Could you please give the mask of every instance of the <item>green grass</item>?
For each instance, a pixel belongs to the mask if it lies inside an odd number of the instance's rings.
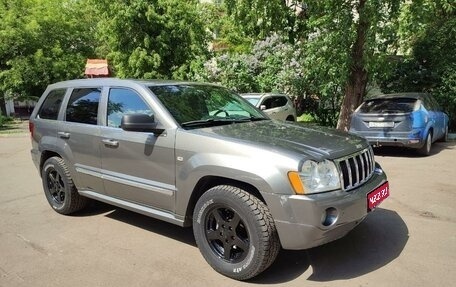
[[[298,123],[299,122],[310,123],[314,123],[315,121],[315,120],[312,115],[304,113],[305,114],[303,114],[297,118]]]
[[[28,132],[28,121],[22,121],[14,119],[8,118],[7,117],[5,121],[5,117],[4,116],[3,121],[0,121],[0,135],[1,135],[23,134]]]

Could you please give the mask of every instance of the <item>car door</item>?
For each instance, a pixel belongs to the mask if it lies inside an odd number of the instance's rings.
[[[101,147],[103,178],[106,193],[110,196],[127,201],[169,211],[174,211],[175,179],[174,141],[173,131],[166,131],[160,135],[148,132],[123,131],[120,127],[122,115],[142,113],[154,116],[154,112],[145,99],[141,94],[132,89],[111,87],[104,100],[105,113],[105,123],[101,130]]]
[[[69,157],[68,162],[73,164],[73,167],[76,172],[74,180],[76,181],[78,189],[103,193],[104,189],[101,177],[100,143],[100,130],[98,113],[102,87],[85,87],[83,88],[75,88],[70,91],[70,96],[66,104],[64,119],[60,124],[58,134],[59,140],[65,141],[64,147],[66,156]]]

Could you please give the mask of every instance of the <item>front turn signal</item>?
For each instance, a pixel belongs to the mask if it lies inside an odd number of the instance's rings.
[[[290,183],[294,190],[296,194],[302,195],[306,194],[305,193],[304,187],[298,172],[294,171],[290,171],[289,173],[288,171],[288,178],[290,182]]]

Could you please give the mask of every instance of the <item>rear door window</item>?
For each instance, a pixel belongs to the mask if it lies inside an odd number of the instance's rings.
[[[369,100],[363,103],[363,104],[360,108],[360,113],[405,113],[412,112],[415,108],[416,103],[417,99],[405,98],[398,98],[396,99],[377,99]]]
[[[57,120],[60,108],[64,97],[66,92],[66,89],[59,89],[51,91],[48,95],[41,106],[36,118],[43,119]]]
[[[73,90],[68,103],[66,113],[66,121],[70,122],[74,122],[88,124],[96,125],[97,123],[98,108],[101,92],[101,88],[81,88]]]

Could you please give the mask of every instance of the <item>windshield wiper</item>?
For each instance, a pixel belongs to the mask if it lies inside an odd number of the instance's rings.
[[[214,124],[227,123],[231,123],[232,121],[233,120],[225,119],[220,119],[208,118],[210,119],[206,119],[189,121],[182,123],[181,124],[182,127],[201,126]]]
[[[213,118],[197,120],[189,121],[182,123],[181,124],[182,127],[188,127],[201,126],[214,125],[227,124],[245,122],[267,120],[267,118],[261,117],[252,117],[254,116],[247,118]]]
[[[251,121],[256,121],[269,120],[268,118],[262,117],[258,117],[252,116],[248,119]]]

